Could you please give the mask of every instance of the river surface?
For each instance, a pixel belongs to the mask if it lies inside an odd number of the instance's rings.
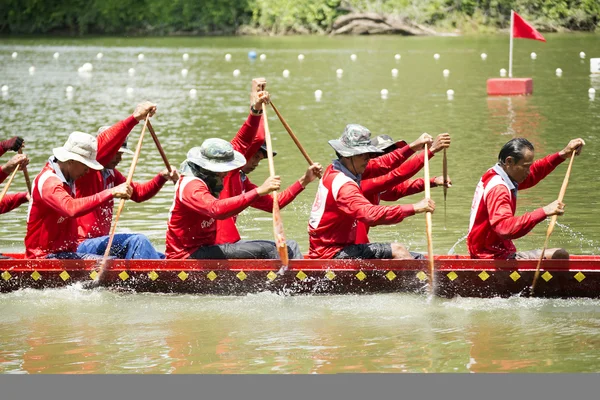
[[[546,43],[516,39],[513,76],[534,78],[533,97],[487,97],[485,82],[508,66],[508,37],[502,36],[439,38],[372,37],[344,38],[314,37],[255,38],[0,38],[0,85],[8,85],[8,92],[0,94],[0,137],[25,136],[32,175],[38,173],[54,147],[60,147],[73,130],[89,132],[127,117],[138,102],[147,99],[158,103],[158,114],[152,121],[171,163],[178,166],[188,149],[213,136],[230,140],[247,117],[250,79],[265,76],[272,98],[313,159],[327,166],[335,156],[327,140],[339,137],[347,123],[360,123],[376,133],[412,141],[425,131],[433,135],[448,131],[454,140],[447,156],[452,183],[445,207],[441,188],[431,189],[438,208],[433,217],[434,250],[437,254],[464,253],[472,194],[481,175],[494,164],[501,145],[515,136],[527,137],[536,146],[536,158],[562,149],[571,138],[582,137],[588,142],[583,154],[575,160],[565,202],[568,206],[551,239],[551,247],[565,247],[575,254],[600,253],[600,220],[597,216],[600,189],[597,159],[600,148],[600,76],[590,76],[589,57],[600,57],[599,35],[581,34],[548,34]],[[286,297],[268,293],[239,297],[126,294],[72,287],[63,290],[23,291],[0,295],[0,373],[291,373],[382,372],[590,372],[600,370],[600,301],[594,300],[488,299],[433,299],[412,295]],[[167,184],[155,198],[143,204],[128,203],[119,223],[119,231],[144,233],[163,251],[168,210],[173,198],[173,185]],[[275,167],[285,187],[301,176],[307,165],[272,111],[269,120],[276,150]],[[427,251],[423,216],[414,216],[397,225],[371,229],[371,241],[401,241],[415,251]],[[282,212],[286,234],[307,250],[306,222],[316,189],[314,182]],[[556,200],[566,168],[566,162],[536,187],[519,193],[518,215]],[[23,206],[0,217],[0,252],[22,252],[27,208]],[[270,214],[248,208],[237,221],[243,238],[271,239]],[[148,180],[162,168],[160,156],[148,138],[134,179]],[[516,244],[519,249],[541,248],[547,226],[544,222]],[[266,162],[249,177],[259,185],[269,173]],[[441,175],[441,156],[431,159],[431,175]],[[265,61],[247,59],[250,50],[267,55]],[[94,64],[92,73],[81,74],[76,70],[87,62]],[[25,190],[23,179],[18,176],[10,191]],[[119,169],[126,174],[131,158],[125,157]],[[139,124],[131,135],[132,147],[142,129]],[[596,88],[599,97],[590,100],[587,89]],[[416,203],[421,196],[402,199],[401,203]],[[321,101],[315,101],[315,89],[324,92]],[[456,92],[452,101],[445,96],[448,88]],[[380,97],[382,88],[390,91],[387,100]],[[73,86],[72,96],[66,95],[66,86]],[[190,89],[198,90],[195,99],[189,96]],[[343,68],[343,77],[336,77],[336,69]],[[555,75],[556,67],[563,70],[562,78]]]

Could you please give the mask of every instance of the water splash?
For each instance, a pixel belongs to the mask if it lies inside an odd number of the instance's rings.
[[[450,255],[454,255],[456,246],[463,242],[464,240],[465,242],[468,235],[468,233],[462,237],[458,239],[455,243],[449,250],[447,254]]]
[[[580,253],[584,253],[590,249],[594,252],[600,251],[600,243],[590,239],[586,238],[582,232],[576,231],[567,225],[562,224],[557,221],[555,225],[561,228],[561,232],[567,235],[571,240],[569,240],[569,245],[573,242],[579,244],[579,249]],[[587,249],[584,249],[584,245],[586,245]]]

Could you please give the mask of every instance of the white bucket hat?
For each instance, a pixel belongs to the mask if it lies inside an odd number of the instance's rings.
[[[134,152],[128,148],[127,141],[128,143],[127,138],[118,150],[118,152],[127,154],[134,155]],[[103,126],[98,129],[96,136],[100,135],[103,132],[112,127],[110,126]]]
[[[65,162],[69,160],[73,160],[78,161],[93,169],[98,170],[105,169],[102,165],[96,161],[97,151],[97,139],[86,133],[75,131],[70,134],[64,146],[52,149],[54,156],[60,161]]]
[[[239,152],[234,150],[231,144],[223,139],[215,138],[209,138],[204,141],[200,147],[194,147],[188,151],[186,161],[191,162],[206,170],[214,172],[228,172],[243,167],[246,163],[245,157]]]

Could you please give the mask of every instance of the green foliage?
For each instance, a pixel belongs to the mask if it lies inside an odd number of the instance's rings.
[[[513,9],[541,30],[597,30],[600,25],[600,0],[594,0],[136,0],[1,0],[0,5],[0,34],[64,33],[73,35],[92,34],[230,34],[238,32],[242,26],[250,27],[253,32],[276,34],[299,33],[324,33],[330,30],[335,19],[349,11],[371,12],[396,15],[411,21],[444,29],[458,29],[465,32],[504,29],[508,27],[510,20],[510,10]]]

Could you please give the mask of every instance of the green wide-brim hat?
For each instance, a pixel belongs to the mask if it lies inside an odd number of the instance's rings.
[[[234,150],[230,143],[222,139],[215,138],[205,139],[201,146],[190,149],[187,154],[187,161],[191,162],[206,170],[214,172],[228,172],[243,167],[246,163],[245,157],[239,152]]]

